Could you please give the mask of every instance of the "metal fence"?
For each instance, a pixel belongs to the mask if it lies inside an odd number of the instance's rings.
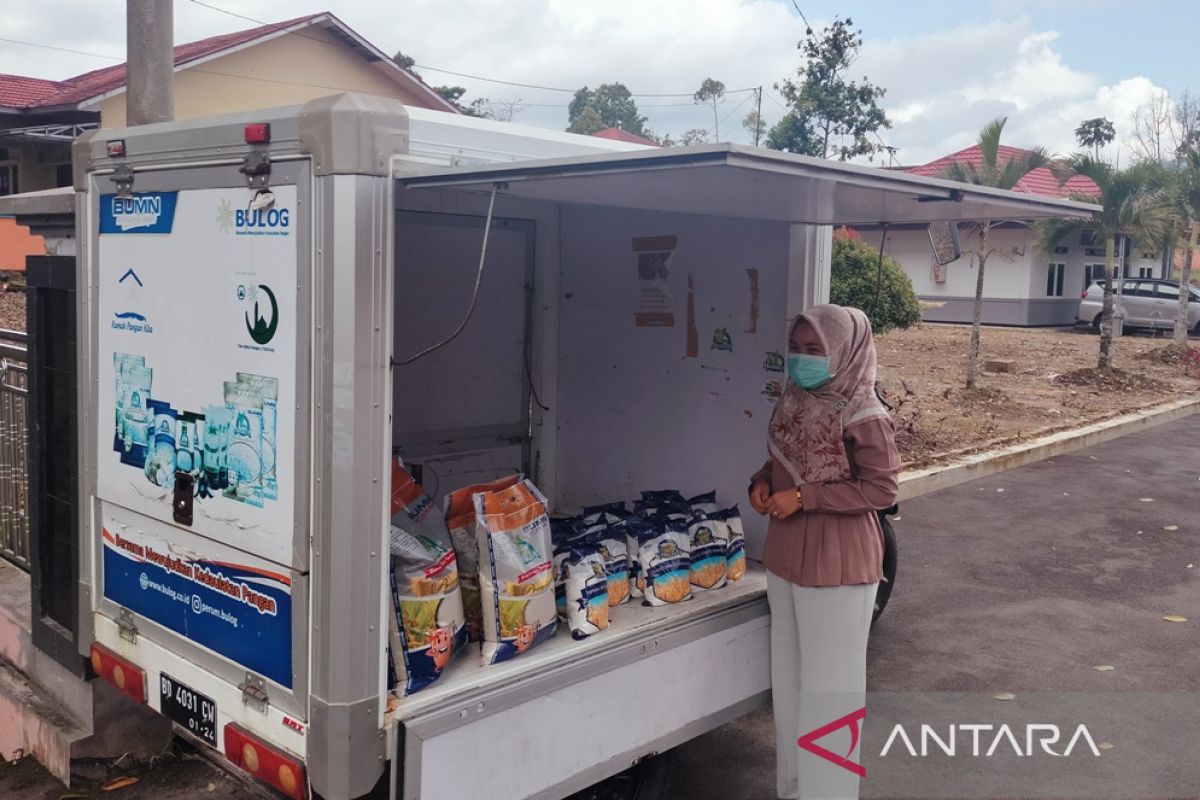
[[[29,547],[28,448],[27,434],[28,414],[28,365],[25,333],[0,329],[0,556],[25,569],[29,568]]]

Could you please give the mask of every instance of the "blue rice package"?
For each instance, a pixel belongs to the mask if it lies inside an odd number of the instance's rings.
[[[625,522],[638,540],[639,579],[643,593],[643,605],[658,606],[684,601],[691,598],[688,524],[684,521],[666,518],[648,519],[634,515]]]
[[[728,527],[727,559],[726,571],[728,580],[733,581],[739,580],[746,572],[746,559],[744,533],[739,507],[736,505],[718,512],[718,516]]]
[[[202,438],[203,458],[202,463],[204,482],[209,490],[217,490],[225,488],[228,482],[228,472],[227,468],[229,439],[233,415],[229,409],[223,406],[204,406],[203,413],[204,422]]]
[[[718,509],[715,489],[714,491],[706,492],[686,500],[686,503],[695,515],[715,513]]]
[[[694,590],[709,590],[722,587],[726,584],[729,529],[728,524],[716,513],[701,515],[693,519],[689,526],[689,534],[690,582]]]
[[[567,622],[573,638],[578,640],[607,629],[609,621],[608,583],[604,559],[596,546],[585,540],[577,543],[570,548],[565,559],[565,594],[567,613]]]
[[[605,527],[593,534],[598,551],[604,560],[608,586],[608,601],[610,608],[627,602],[631,596],[631,572],[625,518],[605,526]]]
[[[169,488],[174,485],[176,466],[176,438],[177,412],[164,401],[150,400],[148,409],[151,419],[151,432],[144,472],[150,482],[160,487]]]

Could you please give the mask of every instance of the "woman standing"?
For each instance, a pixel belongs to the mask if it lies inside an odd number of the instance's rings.
[[[876,512],[895,503],[900,463],[891,418],[875,391],[876,355],[869,319],[860,310],[833,305],[818,305],[799,316],[789,338],[788,381],[770,423],[769,462],[751,479],[750,500],[756,511],[769,516],[764,562],[768,575],[768,597],[771,610],[771,663],[777,747],[777,791],[779,798],[858,798],[859,773],[801,748],[797,740],[811,731],[842,721],[814,744],[855,764],[866,688],[866,647],[877,587],[882,575],[883,533]]]

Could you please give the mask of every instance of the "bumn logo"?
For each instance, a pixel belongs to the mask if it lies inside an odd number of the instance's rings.
[[[860,722],[865,719],[865,707],[811,731],[798,739],[798,746],[861,777],[865,777],[867,770],[861,765],[848,759],[854,751],[860,738]],[[845,757],[839,755],[817,744],[816,741],[844,727],[850,728],[851,743]]]
[[[151,227],[157,223],[162,212],[162,197],[157,195],[136,195],[131,197],[114,197],[112,201],[112,211],[116,226],[125,231],[137,228]]]
[[[268,286],[259,284],[257,288],[265,294],[270,306],[269,320],[263,317],[260,312],[260,305],[258,295],[255,291],[253,323],[248,310],[245,318],[247,330],[254,342],[260,345],[266,345],[272,340],[276,332],[279,320],[278,305],[274,294]],[[246,293],[244,287],[239,287],[239,299],[243,299]]]

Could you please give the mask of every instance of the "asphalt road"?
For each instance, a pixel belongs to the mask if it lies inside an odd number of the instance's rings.
[[[1106,786],[1088,782],[1088,777],[1047,774],[1032,782],[1010,778],[1008,797],[1200,797],[1200,639],[1200,417],[1194,417],[904,503],[896,523],[899,539],[899,576],[890,604],[874,630],[869,645],[868,714],[864,736],[864,796],[890,797],[885,778],[906,786],[909,796],[999,797],[962,788],[946,793],[948,773],[979,771],[980,759],[902,764],[880,760],[870,748],[889,732],[872,725],[872,702],[896,710],[887,693],[905,693],[903,701],[935,713],[951,707],[1051,713],[1082,705],[1081,717],[1096,717],[1099,734],[1117,743],[1098,763],[1126,762]],[[774,797],[772,719],[763,711],[695,740],[676,750],[672,797],[694,800],[758,800]],[[1191,742],[1174,753],[1161,732],[1172,724],[1188,727],[1165,738]],[[996,702],[999,693],[1015,694],[1016,702]],[[1167,614],[1181,614],[1187,622],[1165,622]],[[1104,711],[1121,719],[1105,727]]]
[[[1200,416],[904,503],[896,522],[900,543],[900,571],[895,592],[869,643],[868,713],[863,742],[863,797],[1129,797],[1200,797],[1200,526]],[[1115,747],[1098,762],[1118,770],[1103,786],[1093,773],[1068,775],[1032,758],[1008,767],[1002,782],[993,782],[979,758],[943,761],[881,759],[875,756],[888,729],[878,720],[917,713],[937,722],[951,712],[1017,722],[1037,711],[1085,721]],[[762,711],[699,738],[675,750],[671,797],[689,800],[764,800],[775,797],[772,719]],[[209,765],[186,758],[139,772],[143,783],[99,797],[253,797]],[[63,787],[27,761],[17,768],[0,764],[0,798],[55,800]],[[1186,617],[1187,622],[1165,622],[1168,613]],[[994,699],[1001,691],[1015,696],[1010,703]],[[100,775],[83,785],[94,793]]]

